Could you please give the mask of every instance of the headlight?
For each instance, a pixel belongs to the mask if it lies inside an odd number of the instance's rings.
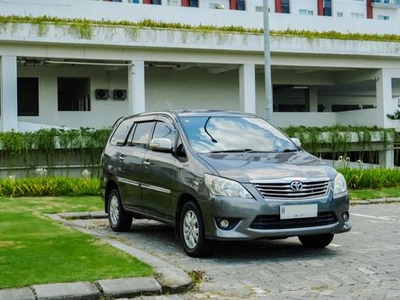
[[[341,173],[338,173],[335,178],[334,183],[334,194],[337,194],[342,193],[347,191],[347,186],[346,181],[344,177]]]
[[[216,195],[232,197],[246,198],[249,199],[253,198],[251,194],[239,183],[235,181],[207,174],[205,174],[204,177],[206,186],[208,187],[212,194]]]

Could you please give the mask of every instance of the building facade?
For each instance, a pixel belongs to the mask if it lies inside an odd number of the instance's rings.
[[[267,108],[264,75],[264,61],[263,8],[263,0],[124,0],[120,1],[60,0],[36,0],[28,5],[23,0],[1,0],[0,5],[1,22],[0,31],[0,130],[29,131],[47,127],[77,128],[82,127],[101,128],[111,126],[119,116],[143,111],[176,108],[207,108],[241,110],[265,116]],[[273,34],[269,37],[273,94],[273,123],[281,128],[292,125],[327,126],[336,124],[393,127],[400,131],[399,121],[386,117],[400,108],[400,43],[391,41],[320,38]],[[271,32],[287,31],[334,32],[345,34],[386,35],[400,36],[400,4],[398,0],[269,0],[269,25]],[[163,28],[142,25],[135,27],[123,24],[150,20],[154,23],[169,24]],[[247,28],[243,31],[211,31],[199,26]],[[84,19],[96,22],[87,24],[73,22]],[[181,29],[186,25],[193,29]]]

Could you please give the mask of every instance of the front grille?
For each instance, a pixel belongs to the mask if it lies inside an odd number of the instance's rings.
[[[332,212],[319,212],[317,217],[306,218],[288,219],[281,220],[279,215],[263,215],[257,216],[255,220],[251,224],[250,228],[255,229],[270,230],[281,229],[304,228],[322,226],[334,224],[337,222],[336,215]]]
[[[291,187],[291,182],[287,183],[254,183],[254,185],[258,191],[262,194],[264,198],[287,199],[294,199],[292,200],[300,199],[311,198],[323,196],[327,194],[329,186],[329,181],[315,181],[311,182],[302,182],[303,187],[299,190],[293,190]]]

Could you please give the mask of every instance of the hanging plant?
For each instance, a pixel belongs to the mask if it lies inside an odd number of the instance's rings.
[[[303,148],[315,155],[320,156],[321,152],[328,152],[332,153],[332,159],[336,160],[340,156],[346,155],[348,152],[352,151],[352,146],[356,143],[359,149],[357,150],[360,159],[362,159],[365,151],[372,151],[373,143],[380,143],[385,146],[396,138],[396,133],[395,129],[389,128],[385,128],[358,126],[347,126],[335,125],[337,126],[323,127],[318,127],[292,126],[285,128],[280,128],[290,137],[296,137],[300,139]]]

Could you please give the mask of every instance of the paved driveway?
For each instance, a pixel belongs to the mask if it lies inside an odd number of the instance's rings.
[[[134,222],[130,232],[122,234],[112,233],[105,224],[97,224],[101,231],[113,236],[118,235],[119,239],[187,271],[194,271],[204,279],[196,292],[182,296],[186,299],[313,299],[400,299],[400,204],[386,204],[359,205],[351,207],[352,232],[336,235],[331,245],[321,250],[305,249],[295,237],[284,240],[247,242],[243,243],[233,242],[221,243],[212,257],[199,259],[186,256],[179,242],[175,240],[173,229],[157,222],[139,220]]]

